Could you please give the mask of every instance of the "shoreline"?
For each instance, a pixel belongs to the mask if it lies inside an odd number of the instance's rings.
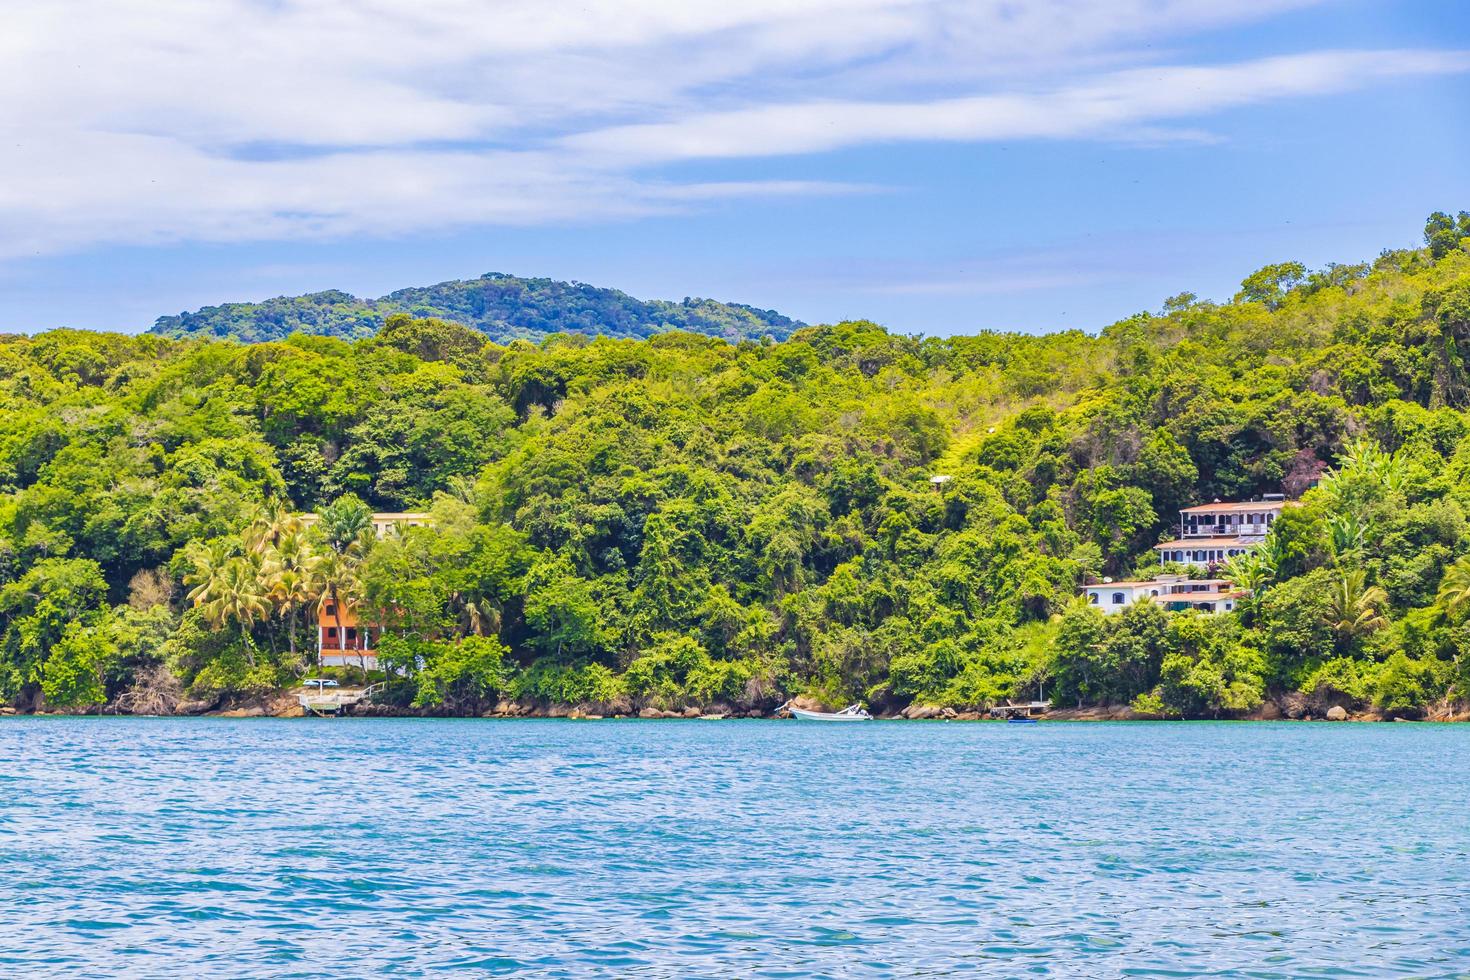
[[[725,705],[668,710],[647,706],[634,710],[615,710],[624,706],[543,704],[502,701],[489,711],[469,711],[363,704],[332,717],[347,718],[431,718],[532,720],[638,720],[685,721],[708,720],[790,720],[790,714],[773,710],[741,710]],[[1039,717],[1039,721],[1067,723],[1110,722],[1174,722],[1179,721],[1381,723],[1470,723],[1470,704],[1440,704],[1419,712],[1385,712],[1374,709],[1310,711],[1287,713],[1277,701],[1268,701],[1253,712],[1234,716],[1182,718],[1139,713],[1124,705],[1057,708]],[[0,717],[44,717],[271,718],[283,719],[312,717],[290,693],[273,697],[209,707],[186,702],[170,714],[122,712],[109,705],[80,710],[22,711],[10,706],[0,707]],[[911,722],[1008,723],[981,711],[963,711],[944,706],[910,705],[900,711],[874,711],[873,720]]]

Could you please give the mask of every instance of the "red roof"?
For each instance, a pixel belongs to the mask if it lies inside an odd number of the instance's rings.
[[[1223,502],[1198,505],[1181,509],[1181,513],[1222,512],[1239,512],[1279,510],[1295,502],[1291,501],[1243,501],[1239,502]]]
[[[1155,550],[1166,549],[1218,548],[1235,546],[1254,547],[1262,542],[1264,535],[1248,536],[1227,536],[1201,537],[1178,539],[1153,546]]]

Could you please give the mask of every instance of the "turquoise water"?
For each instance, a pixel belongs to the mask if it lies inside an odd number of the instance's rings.
[[[804,725],[796,722],[0,719],[0,975],[235,977],[414,976],[1100,976],[1467,976],[1470,959],[1470,726],[1279,724]]]

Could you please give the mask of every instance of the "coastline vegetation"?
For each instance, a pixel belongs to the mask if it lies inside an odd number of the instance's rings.
[[[327,600],[385,628],[379,654],[393,670],[383,700],[408,708],[477,714],[502,700],[620,709],[768,708],[795,694],[894,711],[913,704],[969,710],[1042,693],[1063,708],[1126,704],[1151,717],[1237,717],[1274,705],[1295,716],[1339,706],[1415,718],[1470,701],[1470,216],[1432,215],[1424,248],[1387,251],[1372,262],[1310,271],[1290,261],[1256,271],[1228,303],[1183,294],[1101,331],[907,338],[862,321],[799,329],[783,342],[668,332],[637,340],[564,334],[498,344],[460,324],[401,313],[359,340],[299,334],[259,344],[61,330],[2,339],[0,356],[0,700],[18,709],[193,710],[267,696],[314,671],[315,618]],[[1152,544],[1172,535],[1180,506],[1283,490],[1294,498],[1259,551],[1233,561],[1226,576],[1252,593],[1235,614],[1166,613],[1146,602],[1107,618],[1075,595],[1083,581],[1156,572]],[[435,524],[376,541],[366,521],[371,510],[430,510]]]

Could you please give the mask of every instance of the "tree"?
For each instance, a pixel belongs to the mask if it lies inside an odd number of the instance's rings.
[[[1291,261],[1264,266],[1242,281],[1240,292],[1235,295],[1235,302],[1259,302],[1271,310],[1279,309],[1288,292],[1303,281],[1306,271],[1305,266],[1299,262]]]
[[[1426,220],[1424,231],[1424,240],[1430,251],[1432,257],[1437,260],[1462,246],[1463,241],[1470,237],[1470,212],[1460,211],[1455,219],[1445,212],[1435,211]]]
[[[1437,593],[1435,603],[1446,617],[1458,620],[1470,609],[1470,556],[1464,556],[1446,569]]]
[[[360,551],[364,546],[362,540],[372,529],[372,510],[355,495],[349,494],[338,497],[320,514],[319,525],[324,539],[330,548],[340,555],[357,545]]]
[[[1387,625],[1383,610],[1387,603],[1387,595],[1381,587],[1368,585],[1365,572],[1360,569],[1351,569],[1341,573],[1333,582],[1328,605],[1324,614],[1324,621],[1334,634],[1340,652],[1347,652],[1360,637],[1373,633]]]
[[[261,569],[268,596],[280,612],[284,614],[292,663],[296,663],[297,622],[300,611],[322,595],[321,569],[323,564],[323,556],[317,553],[307,535],[300,529],[286,531],[264,554]]]

